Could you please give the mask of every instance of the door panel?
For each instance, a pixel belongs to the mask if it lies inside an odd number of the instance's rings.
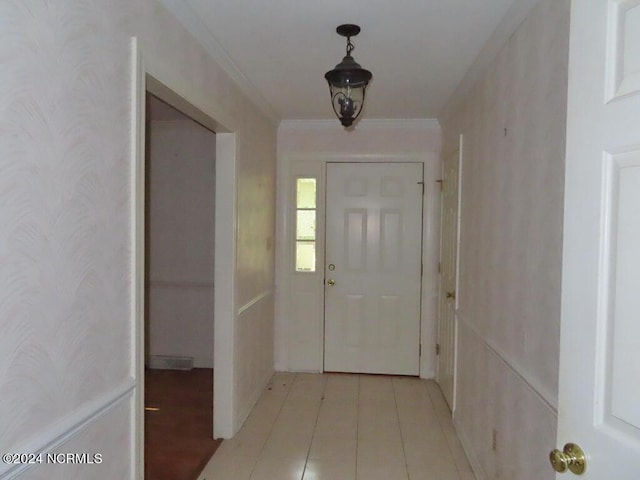
[[[640,298],[640,97],[640,0],[579,0],[572,3],[565,201],[564,250],[558,422],[558,447],[570,441],[579,444],[587,455],[587,467],[584,478],[601,479],[636,479],[640,470]]]
[[[327,189],[325,291],[325,336],[324,369],[330,371],[415,375],[419,375],[419,352],[422,228],[422,190],[423,166],[416,163],[328,163],[327,168]]]

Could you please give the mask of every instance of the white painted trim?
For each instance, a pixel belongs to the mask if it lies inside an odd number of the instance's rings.
[[[201,18],[184,0],[158,0],[170,11],[197,40],[210,56],[227,74],[243,92],[264,114],[276,123],[280,120],[281,116],[236,64],[220,44]]]
[[[452,412],[455,412],[457,403],[458,353],[459,352],[458,343],[459,334],[458,327],[458,310],[460,303],[461,292],[460,291],[460,268],[461,246],[462,206],[462,189],[464,149],[464,134],[459,134],[458,157],[458,164],[457,192],[458,194],[457,203],[456,250],[455,295],[454,320],[454,340],[453,379]]]
[[[441,178],[441,161],[438,153],[433,156],[427,158],[423,156],[424,170],[425,194],[423,200],[423,239],[422,254],[424,271],[422,279],[421,318],[421,335],[422,355],[420,361],[420,377],[424,379],[435,379],[437,360],[435,353],[435,346],[437,342],[438,303],[439,276],[438,271],[438,263],[440,259],[441,195],[437,180]],[[430,325],[430,319],[432,319],[431,330],[427,329]]]
[[[274,293],[274,289],[269,289],[260,294],[239,308],[237,313],[239,317],[243,313],[251,308],[264,299],[268,297]]]
[[[154,280],[149,280],[149,287],[168,288],[177,288],[184,289],[188,288],[201,289],[210,289],[214,288],[215,282],[184,281],[176,281]]]
[[[285,371],[289,363],[289,347],[288,342],[281,333],[286,330],[288,317],[288,304],[283,297],[283,292],[288,290],[288,283],[289,279],[287,257],[288,253],[285,248],[286,235],[289,230],[290,220],[287,208],[289,191],[288,160],[282,159],[278,140],[276,167],[276,208],[275,231],[275,270],[274,307],[274,371]]]
[[[543,386],[534,378],[529,375],[524,368],[521,367],[519,363],[512,358],[492,341],[482,336],[476,327],[468,321],[458,312],[458,324],[463,325],[471,332],[478,337],[483,344],[497,356],[516,376],[520,378],[523,382],[532,392],[538,398],[555,414],[557,414],[557,400],[548,389]]]
[[[235,118],[187,77],[173,65],[167,64],[163,56],[147,54],[138,48],[141,67],[138,82],[148,91],[216,133],[215,253],[214,296],[214,368],[214,437],[219,438],[231,438],[239,427],[234,422],[234,359],[236,318],[235,311],[235,290],[237,215],[236,133],[231,133],[237,124]],[[135,355],[138,362],[144,363],[144,327],[141,331],[142,344],[137,344]],[[144,178],[144,172],[138,172],[134,183],[144,196],[144,184],[138,177]],[[137,127],[144,128],[144,116],[140,112],[136,117]],[[138,444],[136,458],[143,459],[142,450]],[[145,235],[143,229],[139,236]]]
[[[214,383],[214,438],[231,438],[240,426],[235,424],[235,390],[234,357],[237,319],[235,303],[237,216],[237,206],[236,135],[232,133],[216,134],[216,173],[215,214],[216,221],[214,246],[215,266],[214,282],[217,287],[214,291],[214,364],[215,368]]]
[[[57,422],[45,428],[36,436],[27,442],[12,449],[12,453],[25,453],[46,455],[67,442],[78,433],[96,421],[122,402],[128,400],[135,394],[136,380],[129,378],[120,385],[81,407]],[[17,465],[0,463],[0,477],[6,480],[12,480],[38,464],[23,464]]]
[[[131,458],[134,464],[132,468],[135,480],[144,477],[144,366],[145,338],[144,334],[145,304],[144,232],[145,228],[145,151],[146,97],[142,57],[137,37],[131,38],[131,124],[130,191],[131,205],[130,244],[132,264],[131,269],[130,294],[131,302],[130,321],[131,331],[130,374],[136,383],[134,403],[131,428],[133,433]]]
[[[432,129],[441,128],[438,119],[432,118],[426,118],[424,119],[363,119],[358,122],[355,128],[358,130],[383,129]],[[336,118],[330,119],[314,119],[284,120],[280,122],[279,128],[286,130],[326,130],[341,131],[345,130]]]
[[[173,69],[163,64],[164,60],[162,57],[150,58],[149,53],[145,54],[146,91],[150,93],[180,112],[216,134],[227,133],[235,130],[239,122],[235,117],[233,112],[228,112],[209,92],[195,86]],[[215,114],[215,118],[210,115]]]

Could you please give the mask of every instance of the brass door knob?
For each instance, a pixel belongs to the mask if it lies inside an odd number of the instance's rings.
[[[455,292],[446,292],[446,298],[453,299],[455,299]]]
[[[555,449],[551,452],[549,457],[551,465],[557,473],[563,473],[568,470],[577,475],[584,473],[586,469],[586,458],[583,451],[577,444],[571,443],[567,443],[562,451]]]
[[[330,286],[334,286],[335,284],[335,280],[331,279],[330,279],[327,281],[327,285]]]

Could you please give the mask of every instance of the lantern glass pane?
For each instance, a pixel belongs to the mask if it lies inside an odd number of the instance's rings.
[[[331,90],[332,102],[334,111],[339,118],[350,118],[354,119],[358,117],[362,108],[364,100],[365,87],[364,86],[356,88],[352,87],[337,87],[332,85]]]

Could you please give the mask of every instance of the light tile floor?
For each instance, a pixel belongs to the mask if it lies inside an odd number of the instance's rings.
[[[454,431],[448,409],[435,382],[405,377],[334,374],[304,374],[276,373],[273,377],[242,428],[234,438],[223,442],[198,480],[476,480]]]

